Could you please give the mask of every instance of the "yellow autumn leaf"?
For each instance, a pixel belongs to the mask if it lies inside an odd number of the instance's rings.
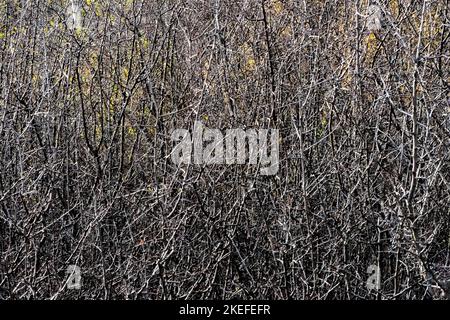
[[[389,7],[392,14],[395,17],[399,15],[399,7],[398,0],[390,0],[389,3]]]
[[[132,0],[126,0],[125,6],[128,10],[129,9],[132,7],[134,1]]]
[[[248,71],[254,71],[256,68],[256,63],[255,59],[251,58],[249,58],[246,63],[245,70]]]
[[[83,34],[83,29],[81,27],[77,27],[75,30],[75,33],[77,37],[81,37]]]
[[[275,14],[278,15],[283,11],[284,7],[283,3],[281,1],[277,0],[273,0],[272,3],[272,8]]]
[[[149,48],[150,43],[147,37],[145,37],[145,36],[141,38],[141,40],[142,48],[147,49]]]
[[[371,32],[368,36],[366,40],[366,49],[367,47],[366,56],[366,61],[369,61],[367,62],[372,63],[373,59],[374,59],[378,44],[378,40],[374,32]]]
[[[122,75],[123,79],[127,80],[126,79],[128,78],[129,74],[129,69],[126,67],[124,67],[122,71]]]
[[[129,136],[134,137],[135,137],[137,132],[136,133],[136,129],[131,126],[128,126],[127,131]]]
[[[281,36],[285,38],[289,38],[291,36],[292,32],[292,30],[290,26],[288,26],[284,28],[283,29],[281,33]]]
[[[253,54],[251,47],[247,44],[249,43],[244,43],[244,45],[240,48],[243,54],[244,60],[245,62],[243,67],[243,71],[246,72],[251,72],[255,71],[256,67],[256,61]]]

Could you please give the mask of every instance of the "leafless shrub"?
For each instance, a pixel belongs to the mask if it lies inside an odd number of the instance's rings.
[[[83,27],[68,26],[66,12],[69,1],[5,1],[0,6],[0,299],[82,298],[111,299],[231,299],[406,299],[443,298],[449,296],[449,268],[450,161],[449,26],[448,3],[442,0],[324,1],[258,0],[191,1],[183,0],[80,1]],[[276,176],[263,177],[252,165],[176,167],[170,160],[173,145],[169,135],[176,128],[191,128],[196,119],[213,128],[278,128],[281,133],[280,171]],[[377,265],[382,273],[379,290],[367,289],[368,266]],[[81,268],[81,289],[68,289],[68,266]],[[367,8],[375,4],[383,15],[374,28],[367,28]]]

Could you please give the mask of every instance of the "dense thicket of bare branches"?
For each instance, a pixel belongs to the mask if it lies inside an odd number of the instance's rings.
[[[82,10],[82,27],[69,25],[67,15],[68,0],[5,0],[0,2],[0,298],[209,299],[218,298],[311,299],[382,298],[386,299],[441,298],[449,294],[450,256],[450,99],[449,0],[272,0],[126,0],[88,0],[76,3]],[[254,166],[175,166],[169,157],[174,147],[169,135],[176,128],[191,128],[196,119],[213,128],[279,128],[281,136],[280,169],[276,176],[261,176]],[[67,290],[68,265],[79,265],[82,275],[81,290]],[[369,266],[380,266],[380,290],[367,288]],[[368,9],[377,4],[381,15]]]

